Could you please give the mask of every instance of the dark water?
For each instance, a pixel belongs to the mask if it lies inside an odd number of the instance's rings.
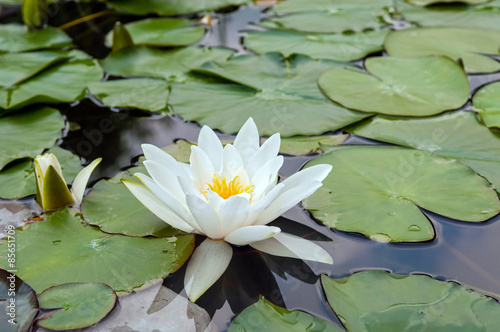
[[[274,223],[284,230],[319,242],[334,258],[334,266],[266,255],[248,248],[235,248],[235,254],[229,268],[222,277],[197,303],[208,310],[219,330],[225,330],[233,317],[258,299],[261,294],[276,304],[292,309],[298,309],[341,325],[339,321],[325,300],[318,277],[323,273],[333,277],[344,277],[354,272],[369,269],[382,269],[402,274],[422,273],[430,275],[438,279],[455,281],[498,299],[500,292],[500,265],[498,261],[500,230],[499,215],[488,222],[478,224],[459,222],[424,211],[433,224],[437,235],[433,241],[417,244],[389,244],[377,243],[362,236],[333,230],[315,221],[301,207],[295,207]],[[86,99],[72,105],[56,105],[73,125],[60,145],[80,155],[86,162],[102,156],[103,161],[92,177],[92,181],[113,176],[133,163],[141,153],[140,144],[145,143],[166,146],[181,138],[195,142],[200,128],[197,124],[184,122],[181,118],[155,115],[130,109],[111,110],[90,99]],[[245,52],[240,42],[240,30],[256,28],[249,23],[258,21],[262,14],[257,6],[234,9],[218,14],[218,22],[199,44],[210,46],[224,46]],[[104,45],[103,37],[117,19],[127,23],[133,16],[118,17],[114,14],[106,14],[96,19],[65,30],[75,39],[76,46],[99,58],[105,57],[109,50]],[[48,16],[48,21],[51,25],[58,26],[83,16],[105,10],[102,4],[79,4],[71,2],[64,5],[53,6],[53,14]],[[312,157],[286,157],[281,174],[286,177],[296,171]],[[20,20],[18,7],[0,6],[0,17],[1,23]],[[165,285],[182,293],[184,268],[165,280]],[[470,77],[472,90],[488,82],[500,79],[500,74],[476,75]],[[352,136],[347,139],[346,144],[379,144],[366,139]]]

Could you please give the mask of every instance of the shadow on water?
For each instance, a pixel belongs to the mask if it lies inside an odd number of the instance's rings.
[[[234,316],[253,303],[262,295],[276,304],[291,309],[299,309],[341,325],[338,319],[326,302],[319,281],[320,274],[336,277],[344,277],[354,272],[369,269],[381,269],[403,274],[424,273],[442,280],[454,280],[498,299],[500,292],[500,266],[497,253],[500,230],[499,215],[488,222],[477,224],[454,221],[423,210],[433,224],[437,235],[433,241],[416,244],[391,244],[377,243],[362,236],[333,230],[312,219],[308,212],[297,206],[274,222],[288,232],[314,240],[332,255],[335,264],[330,265],[276,257],[261,253],[249,248],[234,248],[234,256],[228,269],[217,283],[201,297],[197,303],[209,312],[215,325],[221,330],[225,330]],[[63,147],[79,155],[88,162],[100,156],[104,160],[93,175],[92,180],[113,176],[126,167],[141,153],[141,144],[148,143],[165,147],[180,138],[196,141],[200,127],[193,123],[187,123],[177,117],[161,116],[130,109],[112,110],[99,106],[88,98],[73,105],[58,106],[71,124],[71,129],[61,143]],[[243,51],[240,41],[241,35],[238,31],[255,28],[248,23],[258,21],[262,14],[258,7],[243,7],[231,12],[218,14],[218,24],[212,28],[200,44],[214,46],[224,46]],[[111,14],[71,27],[66,30],[75,40],[77,46],[96,57],[103,57],[110,51],[104,45],[104,36],[118,18],[124,22],[131,20],[130,16],[118,16]],[[49,20],[51,25],[59,26],[79,17],[106,10],[102,4],[88,4],[70,2],[59,5]],[[312,157],[287,157],[281,175],[285,177],[294,173]],[[166,279],[164,284],[182,294],[185,267]],[[18,7],[0,7],[1,23],[20,20]],[[499,79],[499,74],[470,76],[473,89],[489,81]],[[346,144],[379,144],[374,141],[352,136],[347,139]]]

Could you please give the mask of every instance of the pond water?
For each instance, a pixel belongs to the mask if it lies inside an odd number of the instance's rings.
[[[416,244],[390,244],[378,243],[360,235],[335,231],[312,219],[308,212],[296,206],[275,222],[283,229],[306,238],[325,241],[318,243],[332,255],[334,262],[332,266],[310,263],[262,254],[250,249],[237,249],[228,269],[217,283],[196,302],[208,311],[219,330],[226,330],[234,316],[253,303],[262,295],[276,304],[305,311],[341,326],[340,322],[325,300],[318,277],[322,273],[332,277],[344,277],[354,272],[369,269],[382,269],[402,274],[424,273],[443,281],[455,281],[500,300],[500,265],[498,261],[500,230],[499,216],[483,223],[458,222],[429,212],[423,211],[432,222],[436,232],[436,238],[428,242]],[[87,161],[103,156],[103,160],[92,176],[91,181],[113,176],[132,165],[141,153],[140,144],[149,143],[159,146],[166,146],[180,138],[195,142],[200,128],[197,124],[184,122],[181,118],[155,115],[130,109],[108,109],[92,98],[70,105],[57,105],[70,123],[67,134],[61,142],[61,146],[77,154]],[[248,6],[217,13],[218,22],[199,44],[209,46],[223,46],[246,52],[241,44],[239,30],[256,29],[251,23],[259,21],[265,14],[258,6]],[[109,50],[104,45],[104,33],[111,29],[117,18],[111,13],[67,29],[79,48],[98,58],[104,58]],[[70,2],[64,5],[58,4],[49,20],[49,24],[56,26],[106,9],[103,5]],[[297,171],[312,157],[295,157],[287,156],[281,174],[284,178]],[[185,266],[178,272],[166,279],[164,284],[178,292],[182,292]],[[500,74],[469,76],[472,90],[486,83],[500,79]],[[0,17],[1,22],[20,21],[19,12],[8,6],[1,6]],[[381,144],[360,137],[350,136],[344,144]],[[122,23],[133,18],[121,17]]]

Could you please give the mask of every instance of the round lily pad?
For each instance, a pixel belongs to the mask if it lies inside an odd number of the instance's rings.
[[[206,63],[195,70],[207,77],[218,77],[235,83],[207,83],[191,82],[173,85],[169,100],[173,112],[190,121],[195,121],[226,133],[234,133],[239,130],[248,117],[253,117],[261,135],[270,135],[279,131],[284,136],[319,134],[345,126],[368,116],[367,114],[352,111],[335,105],[322,95],[317,86],[316,81],[321,72],[333,67],[353,67],[348,64],[325,60],[321,61],[311,59],[305,56],[294,56],[284,60],[279,53],[269,53],[259,56],[243,55],[224,61]]]
[[[0,117],[0,157],[0,170],[8,163],[13,160],[23,158],[34,158],[44,150],[54,145],[55,141],[61,137],[65,124],[62,116],[56,109],[45,107],[32,110],[21,112],[7,116]]]
[[[412,6],[399,1],[398,10],[407,21],[411,22],[424,27],[461,27],[478,28],[492,30],[500,30],[500,1],[497,0],[474,6],[463,4],[452,4],[434,5],[426,8]]]
[[[500,166],[500,135],[481,124],[473,112],[453,112],[429,118],[415,119],[409,120],[377,116],[356,126],[347,129],[354,134],[385,142],[391,143],[428,151],[440,156],[450,159],[455,159],[470,167],[493,184],[496,189],[500,192],[500,174],[498,170]]]
[[[191,47],[169,50],[163,50],[146,46],[138,46],[132,47],[124,48],[112,53],[105,59],[101,61],[101,65],[107,73],[117,76],[136,76],[160,78],[178,81],[185,81],[185,73],[194,68],[199,66],[208,61],[219,60],[224,60],[234,54],[232,50],[221,48],[213,48]]]
[[[259,301],[245,309],[234,319],[227,332],[261,331],[263,332],[296,332],[311,331],[313,326],[314,331],[333,332],[342,332],[342,329],[326,321],[308,314],[300,311],[290,310],[275,305],[264,298],[260,298]]]
[[[500,306],[498,302],[491,298],[462,287],[456,283],[439,281],[424,275],[399,275],[377,270],[354,273],[347,278],[335,279],[322,275],[321,281],[329,303],[349,332],[423,331],[456,332],[486,331],[495,331],[500,323]]]
[[[479,176],[470,168],[456,161],[436,156],[430,152],[390,146],[343,146],[311,161],[307,167],[319,164],[330,164],[334,169],[323,182],[323,186],[312,195],[303,201],[304,207],[312,212],[313,216],[332,228],[350,232],[361,233],[374,240],[382,242],[414,242],[430,240],[434,237],[433,226],[417,206],[435,213],[462,221],[476,222],[485,221],[500,212],[500,203],[496,193],[485,179]]]
[[[203,26],[199,25],[194,25],[194,21],[178,18],[150,18],[125,24],[124,26],[129,33],[133,40],[133,44],[138,45],[167,46],[186,46],[197,42],[204,36],[205,30]],[[106,37],[107,44],[111,45],[113,38],[113,31],[110,31]]]
[[[448,57],[440,56],[428,56],[430,57],[412,58],[370,57],[365,61],[366,73],[346,68],[333,68],[327,71],[320,76],[318,83],[323,92],[332,100],[346,107],[365,112],[371,112],[394,115],[415,116],[427,116],[437,114],[447,110],[459,108],[467,102],[469,94],[469,83],[466,75],[460,66]]]
[[[110,287],[101,283],[68,283],[52,287],[42,292],[38,298],[41,309],[57,309],[45,316],[37,320],[37,325],[52,330],[62,330],[82,328],[94,325],[108,315],[115,306],[117,299],[116,295]]]
[[[113,8],[124,10],[131,13],[139,15],[151,13],[155,13],[161,15],[172,15],[193,13],[210,11],[230,6],[244,5],[250,2],[252,0],[169,0],[150,0],[139,2],[132,0],[105,0]]]
[[[351,61],[360,59],[371,53],[383,50],[383,42],[389,30],[378,30],[351,34],[310,34],[286,31],[250,31],[246,32],[244,42],[246,47],[250,50],[256,53],[279,52],[288,58],[291,54],[304,54],[316,59],[326,59],[342,61]]]
[[[19,52],[66,47],[72,46],[71,40],[62,30],[52,27],[46,27],[42,29],[34,30],[30,30],[24,25],[12,23],[10,24],[0,24],[0,52]]]
[[[2,332],[28,332],[34,320],[38,313],[38,303],[35,291],[26,283],[14,274],[0,268],[0,325],[2,328]]]
[[[482,29],[460,28],[420,28],[416,29],[397,30],[390,33],[385,41],[385,47],[389,55],[397,57],[417,57],[437,54],[447,56],[454,60],[462,60],[463,62],[465,71],[469,73],[482,73],[495,72],[500,70],[500,62],[486,55],[500,55],[500,31],[491,31]]]
[[[137,172],[147,173],[144,167],[134,168],[120,174],[109,180],[103,180],[95,184],[90,194],[85,197],[81,207],[84,220],[88,223],[99,227],[104,231],[108,233],[121,234],[132,236],[145,236],[152,235],[158,237],[168,237],[179,233],[179,231],[173,228],[154,215],[135,198],[121,181],[121,179],[125,179],[140,182],[132,175]]]
[[[166,111],[168,95],[168,83],[161,79],[139,78],[135,79],[124,79],[101,82],[93,82],[88,85],[89,91],[107,106],[112,107],[131,107],[154,112]]]
[[[486,85],[480,88],[474,95],[472,102],[475,109],[477,110],[486,126],[500,128],[500,82],[495,82]]]
[[[78,282],[89,283],[106,283],[116,292],[129,292],[148,283],[165,277],[182,266],[191,254],[194,247],[194,237],[190,235],[166,238],[142,238],[104,233],[94,227],[83,224],[80,220],[79,213],[68,208],[47,215],[44,221],[31,224],[16,232],[16,262],[17,274],[27,282],[39,293],[50,287],[66,283]],[[7,267],[7,244],[5,240],[0,245],[0,266]],[[141,218],[128,222],[142,222]]]
[[[9,199],[16,199],[36,194],[36,183],[35,170],[33,160],[24,158],[15,161],[9,164],[0,171],[0,198]],[[81,169],[81,165],[79,157],[66,150],[56,146],[47,151],[46,153],[53,153],[57,158],[61,166],[66,183],[70,184]]]
[[[386,0],[365,0],[356,2],[343,0],[339,1],[323,0],[288,0],[280,3],[271,10],[272,13],[279,14],[291,14],[289,15],[272,17],[263,23],[264,26],[288,30],[323,33],[338,33],[346,31],[362,31],[366,29],[377,29],[386,24],[383,21],[383,16],[388,14],[388,8],[393,6],[392,1]]]
[[[84,53],[80,51],[72,51],[68,52],[61,52],[71,58],[67,60],[50,67],[27,80],[11,88],[0,90],[0,114],[2,113],[1,109],[18,109],[24,106],[37,103],[50,102],[72,102],[83,98],[87,92],[85,90],[88,83],[94,81],[99,81],[102,77],[103,73],[96,60],[91,59]]]

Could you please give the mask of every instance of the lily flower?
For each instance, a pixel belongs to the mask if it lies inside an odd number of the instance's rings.
[[[294,235],[281,232],[280,228],[266,225],[322,187],[322,181],[331,171],[331,165],[317,165],[301,171],[278,183],[278,172],[283,163],[283,157],[278,155],[280,144],[280,133],[272,136],[260,147],[260,138],[254,121],[250,118],[243,126],[232,144],[223,145],[215,133],[207,126],[202,127],[198,140],[198,146],[191,146],[190,164],[180,163],[167,153],[152,145],[144,144],[142,148],[146,159],[144,164],[151,177],[139,173],[135,174],[144,185],[132,181],[122,180],[135,197],[157,216],[170,225],[185,232],[204,235],[208,238],[195,250],[188,264],[184,281],[185,289],[190,300],[194,302],[219,279],[228,266],[233,253],[231,245],[242,246],[249,245],[256,249],[272,255],[315,261],[332,264],[332,257],[323,249],[314,243]]]
[[[74,204],[80,205],[89,179],[92,172],[102,159],[98,158],[78,173],[73,182],[71,192],[68,188],[64,179],[61,166],[57,158],[54,154],[46,154],[42,156],[38,155],[35,159],[36,189],[37,189],[36,200],[39,205],[45,210],[53,210]]]

